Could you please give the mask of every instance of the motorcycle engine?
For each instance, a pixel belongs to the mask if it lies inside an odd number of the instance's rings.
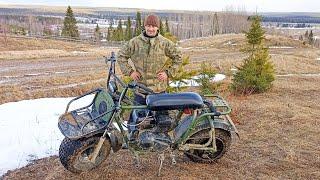
[[[144,110],[134,111],[133,116],[134,120],[137,125],[137,130],[138,130],[137,134],[136,139],[138,146],[144,150],[149,150],[161,152],[169,147],[171,143],[171,138],[167,133],[176,127],[178,123],[175,117],[175,112],[165,111],[158,111],[152,112]]]
[[[147,130],[140,133],[139,134],[138,138],[139,146],[144,150],[150,150],[160,152],[166,150],[169,146],[170,148],[171,140],[170,136],[166,133],[158,133]]]

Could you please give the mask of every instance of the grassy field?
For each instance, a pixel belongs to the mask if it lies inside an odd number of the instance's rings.
[[[0,60],[19,60],[51,58],[72,57],[101,57],[109,52],[110,47],[102,47],[94,45],[79,43],[81,42],[69,42],[57,40],[43,39],[31,39],[15,38],[9,37],[5,43],[4,37],[0,37],[0,43],[4,45],[0,47]]]
[[[320,60],[320,50],[304,45],[299,41],[277,36],[267,36],[267,43],[270,48],[271,59],[276,68],[277,77],[272,90],[266,93],[253,95],[245,97],[235,96],[227,91],[222,92],[223,96],[228,100],[233,109],[232,118],[238,128],[241,138],[234,143],[229,152],[215,164],[201,164],[193,163],[183,156],[179,156],[177,166],[171,166],[168,160],[164,163],[162,179],[299,179],[320,179],[320,146],[319,135],[320,123],[319,119],[320,109]],[[49,58],[31,59],[27,60],[22,58],[14,60],[4,59],[0,61],[1,66],[0,77],[0,103],[43,97],[50,97],[73,96],[78,95],[95,87],[103,87],[106,81],[106,66],[101,56],[79,57]],[[142,159],[142,166],[138,168],[133,167],[133,158],[128,151],[121,151],[116,154],[112,154],[102,166],[91,172],[76,175],[69,172],[64,169],[56,156],[38,160],[23,168],[8,172],[3,179],[123,179],[129,176],[135,179],[157,179],[156,172],[158,168],[157,157],[152,154],[146,154]],[[211,63],[218,68],[221,73],[231,74],[230,68],[240,65],[242,60],[245,56],[239,51],[244,43],[244,35],[231,34],[183,41],[179,44],[184,55],[190,55],[191,63],[188,68],[198,68],[201,63],[206,62]],[[230,76],[223,82],[227,86],[230,82]],[[111,50],[117,51],[117,49],[110,49],[103,55],[108,55]]]

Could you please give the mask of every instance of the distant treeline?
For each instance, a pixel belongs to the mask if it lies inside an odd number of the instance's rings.
[[[168,26],[171,31],[170,32],[179,39],[185,39],[211,36],[216,34],[241,33],[249,28],[248,16],[244,11],[243,13],[229,11],[223,12],[193,12],[189,11],[183,12],[167,11],[169,12],[159,11],[151,12],[145,11],[141,11],[142,21],[148,14],[153,13],[157,15],[162,19],[168,21]],[[59,35],[60,29],[48,29],[48,25],[55,25],[59,28],[62,24],[62,19],[65,15],[65,13],[44,12],[40,10],[28,9],[0,8],[0,22],[9,26],[14,25],[14,29],[24,29],[23,33],[19,31],[15,30],[16,34],[25,34],[24,32],[40,35],[42,34],[49,35]],[[99,19],[106,19],[110,22],[118,22],[121,20],[124,25],[129,17],[132,19],[132,25],[134,28],[137,24],[135,20],[136,12],[129,11],[123,10],[125,11],[99,11],[91,9],[86,12],[82,10],[78,12],[76,8],[74,10],[74,15],[77,17],[87,18],[87,20],[81,21],[85,23],[96,24]],[[91,29],[82,29],[80,36],[84,34],[87,36],[90,34],[93,36],[95,32]],[[106,32],[106,29],[101,28],[101,32]],[[57,18],[44,18],[49,16],[55,17]],[[9,27],[9,32],[13,28]],[[45,17],[42,19],[39,17]]]
[[[53,30],[49,27],[52,25],[59,25],[63,23],[63,19],[59,18],[51,17],[38,16],[26,15],[0,15],[0,32],[5,32],[20,35],[34,34],[39,35],[59,35],[59,29],[56,30],[56,32],[52,31]]]
[[[320,17],[302,16],[286,16],[282,17],[268,16],[263,16],[262,21],[265,22],[274,22],[291,23],[320,23]]]

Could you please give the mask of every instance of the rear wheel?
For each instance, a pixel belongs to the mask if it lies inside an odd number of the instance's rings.
[[[231,144],[231,136],[229,132],[222,129],[215,129],[215,138],[217,150],[218,151],[214,152],[207,150],[190,150],[185,152],[185,155],[190,159],[195,162],[208,163],[212,163],[223,156],[229,149]],[[187,142],[187,143],[194,144],[205,144],[209,139],[209,133],[211,128],[206,128],[208,129],[204,129],[200,130],[191,136]]]
[[[72,139],[65,138],[62,142],[59,149],[59,157],[62,164],[66,169],[72,172],[76,173],[80,173],[84,171],[88,171],[93,169],[100,165],[108,156],[110,152],[111,146],[109,140],[110,139],[106,139],[102,146],[100,151],[94,163],[89,160],[89,157],[93,152],[95,145],[98,144],[99,140],[100,137],[95,136],[86,139],[74,140],[70,140]]]

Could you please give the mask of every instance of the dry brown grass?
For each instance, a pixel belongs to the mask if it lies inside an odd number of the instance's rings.
[[[204,62],[211,63],[224,73],[230,74],[230,69],[240,65],[242,61],[246,56],[246,55],[239,51],[245,45],[245,36],[242,34],[229,34],[225,35],[219,35],[211,37],[187,40],[180,43],[184,55],[190,56],[190,61],[199,63]],[[281,47],[286,46],[294,48],[281,48],[277,49],[271,48],[269,51],[271,56],[271,60],[276,68],[276,73],[281,74],[310,73],[316,73],[320,72],[319,61],[315,60],[320,57],[320,50],[316,48],[311,48],[303,45],[301,41],[294,40],[289,38],[278,36],[266,35],[267,40],[266,43],[269,46]],[[197,64],[191,64],[192,68],[196,68]]]
[[[5,60],[28,59],[52,58],[69,57],[101,57],[107,53],[110,52],[110,48],[106,47],[100,47],[88,44],[84,44],[76,42],[68,42],[56,40],[33,39],[13,38],[8,38],[8,42],[7,46],[0,46],[0,60]],[[1,36],[1,41],[3,40]],[[117,49],[116,47],[112,49]]]
[[[171,166],[168,160],[165,162],[161,179],[170,179],[174,178],[183,179],[286,179],[320,179],[319,167],[320,145],[318,131],[320,125],[317,118],[320,111],[320,107],[318,103],[320,99],[320,95],[318,87],[314,82],[320,82],[320,78],[290,78],[278,78],[272,91],[264,94],[253,95],[248,97],[242,97],[228,96],[227,98],[230,103],[237,112],[234,116],[241,122],[237,124],[241,139],[234,143],[230,151],[217,164],[201,164],[193,163],[183,156],[179,156],[177,166]],[[16,171],[12,171],[5,175],[5,179],[103,179],[121,179],[129,177],[142,179],[157,178],[156,173],[158,166],[156,156],[149,154],[142,157],[142,168],[135,168],[133,165],[133,159],[131,155],[128,151],[122,151],[111,155],[105,163],[100,167],[91,172],[83,173],[79,175],[73,174],[64,169],[57,157],[51,157],[40,160],[33,164]]]
[[[170,166],[168,159],[164,165],[162,179],[300,179],[319,179],[320,160],[319,121],[320,107],[319,103],[320,99],[320,76],[308,77],[296,75],[297,76],[277,77],[272,90],[267,93],[241,97],[230,94],[227,89],[230,79],[225,80],[220,90],[233,108],[232,118],[237,124],[241,139],[234,143],[229,152],[217,164],[201,164],[193,163],[183,156],[179,156],[177,167]],[[14,76],[13,81],[0,84],[0,100],[4,102],[43,97],[59,97],[76,96],[97,87],[103,87],[105,82],[103,78],[106,76],[106,66],[101,59],[93,58],[89,59],[77,58],[61,58],[57,59],[47,59],[23,61],[15,61],[5,60],[1,61],[3,69],[0,73],[1,77],[8,75]],[[133,165],[133,159],[129,151],[122,151],[112,154],[102,166],[91,172],[76,175],[64,170],[57,157],[44,158],[26,167],[8,172],[3,179],[122,179],[130,177],[134,179],[160,179],[155,176],[158,166],[156,156],[147,154],[142,159],[142,167],[137,169]],[[270,50],[278,74],[299,73],[320,73],[320,63],[314,60],[320,56],[320,50],[307,47],[298,47],[294,49],[276,49]],[[189,54],[193,63],[188,68],[197,68],[200,60],[208,61],[219,67],[221,71],[229,73],[230,67],[240,63],[243,56],[238,52],[239,48],[235,47],[225,47],[221,48],[215,43],[216,47],[210,47],[206,49],[183,49],[184,54]],[[30,73],[40,73],[48,72],[63,71],[67,74],[47,74],[27,77],[23,75]],[[231,35],[232,40],[233,36],[241,42],[241,35]],[[208,43],[201,40],[195,40],[195,44]],[[216,40],[221,42],[228,41],[228,37],[222,37],[226,39]],[[190,88],[191,91],[197,91],[197,88]],[[185,48],[189,45],[181,45]]]

